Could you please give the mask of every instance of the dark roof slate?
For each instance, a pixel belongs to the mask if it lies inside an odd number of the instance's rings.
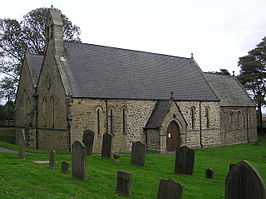
[[[73,97],[105,98],[128,99],[144,99],[165,100],[169,99],[171,90],[173,91],[175,100],[191,100],[214,101],[218,101],[216,95],[214,94],[199,68],[193,59],[158,54],[131,50],[80,43],[70,42],[65,42],[65,57],[66,59],[65,68],[68,80],[69,81]]]
[[[35,83],[37,83],[37,81],[38,81],[41,69],[44,56],[40,55],[29,55],[30,59],[30,63],[29,64],[31,67],[32,73]]]
[[[246,106],[255,106],[254,102],[253,101],[249,96],[236,77],[232,76],[222,75],[219,74],[205,73],[205,76],[208,81],[216,94],[220,100],[219,104],[221,105],[219,106],[237,106],[241,107]]]
[[[147,129],[153,129],[160,128],[163,121],[166,115],[169,111],[172,103],[172,101],[157,101],[157,102],[153,111],[145,127]]]

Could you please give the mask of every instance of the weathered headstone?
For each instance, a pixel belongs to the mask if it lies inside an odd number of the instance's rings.
[[[56,161],[56,155],[55,150],[51,150],[50,155],[49,168],[51,169],[55,169]]]
[[[233,170],[232,169],[236,164],[237,163],[230,163],[229,166],[229,171]]]
[[[144,166],[145,164],[146,147],[146,145],[139,141],[135,142],[134,141],[132,145],[131,160],[131,164],[139,166]]]
[[[176,182],[172,180],[167,180],[164,179],[160,180],[159,190],[158,192],[157,199],[182,199],[182,194],[183,188],[182,184]]]
[[[184,174],[191,175],[193,174],[194,164],[194,151],[193,149],[189,149],[187,146],[183,146],[179,148],[178,147],[176,151],[175,168],[175,173],[178,174]]]
[[[25,154],[26,142],[24,129],[22,129],[22,130],[19,134],[19,138],[18,142],[19,146],[18,158],[21,159],[25,160],[23,159],[25,159]]]
[[[207,168],[206,171],[206,178],[212,179],[213,177],[213,170],[211,168]]]
[[[72,145],[72,176],[77,179],[82,180],[86,180],[87,178],[86,165],[85,161],[86,155],[86,150],[84,144],[78,141],[75,141]]]
[[[91,155],[93,147],[94,137],[94,132],[90,130],[85,130],[87,131],[84,131],[83,135],[83,139],[82,141],[84,144],[86,148],[86,153],[87,155]]]
[[[132,174],[127,172],[121,171],[117,171],[117,193],[123,196],[130,196],[131,194],[131,182]]]
[[[241,161],[234,166],[228,174],[226,178],[225,185],[225,199],[265,199],[266,197],[265,186],[262,178],[258,172],[251,164],[244,160],[245,161]]]
[[[68,173],[69,165],[69,163],[65,161],[63,161],[61,167],[61,173],[66,174]]]
[[[104,157],[110,159],[111,157],[112,151],[111,153],[112,141],[112,135],[108,133],[106,133],[103,135],[102,148],[102,157]]]

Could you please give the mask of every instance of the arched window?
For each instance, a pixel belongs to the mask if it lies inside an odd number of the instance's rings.
[[[195,129],[195,114],[196,110],[195,106],[192,106],[191,109],[191,125],[192,129]]]
[[[127,133],[127,116],[126,115],[127,111],[126,107],[123,107],[122,110],[122,131],[125,136]]]
[[[112,106],[109,110],[109,132],[110,134],[114,134],[114,109]]]
[[[205,109],[206,125],[206,128],[210,128],[210,108],[207,106]]]
[[[46,123],[46,111],[47,101],[45,97],[44,97],[42,101],[42,111],[43,115],[42,113],[43,117],[43,124],[45,128],[47,124]]]
[[[102,108],[101,107],[97,107],[96,110],[96,133],[100,135],[101,133],[101,128],[102,122],[101,118],[102,114]]]
[[[240,128],[240,114],[242,113],[238,112],[237,113],[237,128]]]
[[[51,125],[53,129],[55,125],[55,101],[52,95],[50,99],[51,108],[51,112],[52,118],[51,117],[52,124]]]
[[[243,128],[246,128],[246,121],[245,112],[243,115]]]
[[[28,120],[26,121],[28,125],[30,122],[31,107],[31,102],[29,97],[28,97],[26,102],[25,111],[25,116],[27,117],[24,117]]]

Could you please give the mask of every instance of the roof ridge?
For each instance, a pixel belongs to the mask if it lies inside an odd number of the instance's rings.
[[[233,78],[236,76],[229,75],[218,73],[206,72],[202,72],[206,75],[213,75],[225,77]]]
[[[107,48],[111,48],[119,50],[132,51],[130,52],[146,53],[151,54],[164,56],[176,58],[187,59],[193,59],[191,58],[186,57],[171,55],[165,54],[152,52],[141,50],[135,50],[129,49],[118,47],[108,46],[96,44],[85,43],[81,42],[65,41],[63,42],[67,43],[76,44],[88,45],[102,47]]]

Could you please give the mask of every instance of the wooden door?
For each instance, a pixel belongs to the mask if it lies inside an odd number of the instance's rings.
[[[178,126],[173,120],[169,125],[167,129],[167,151],[175,151],[177,147],[181,146],[180,145],[180,131]]]

